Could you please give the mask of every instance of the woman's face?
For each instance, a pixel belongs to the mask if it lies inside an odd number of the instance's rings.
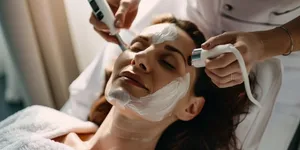
[[[188,56],[190,56],[195,45],[191,38],[184,31],[177,27],[177,36],[175,40],[166,40],[162,43],[154,44],[152,35],[156,33],[161,32],[159,26],[157,29],[152,27],[159,25],[153,25],[144,29],[132,42],[129,48],[118,57],[115,63],[111,78],[111,82],[112,88],[116,87],[120,87],[127,91],[131,95],[138,98],[146,96],[154,93],[168,84],[177,78],[182,77],[189,73],[190,77],[189,89],[187,93],[177,104],[177,105],[173,111],[183,108],[188,102],[194,91],[193,89],[196,76],[196,69],[188,64]]]

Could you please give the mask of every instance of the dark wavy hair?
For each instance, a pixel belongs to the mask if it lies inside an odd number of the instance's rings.
[[[189,121],[184,121],[178,120],[170,125],[163,133],[156,146],[156,150],[216,150],[220,149],[225,150],[234,149],[238,149],[237,144],[237,139],[235,134],[235,130],[238,124],[244,119],[239,116],[241,116],[248,113],[250,104],[245,92],[244,85],[242,84],[228,88],[219,88],[213,84],[210,78],[206,74],[203,68],[197,70],[197,79],[195,80],[194,91],[195,96],[203,96],[205,99],[205,103],[203,108],[199,115]],[[199,30],[196,25],[191,22],[177,19],[170,15],[166,15],[156,18],[153,22],[153,24],[166,23],[173,23],[187,33],[193,40],[197,48],[200,47],[203,42],[205,42],[205,37]],[[101,124],[110,110],[112,105],[106,101],[104,96],[102,95],[98,101],[93,106],[89,116],[89,120],[99,125]],[[111,76],[107,73],[106,80]]]

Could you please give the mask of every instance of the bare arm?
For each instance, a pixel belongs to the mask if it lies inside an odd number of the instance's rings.
[[[290,50],[291,46],[291,41],[289,35],[283,29],[279,28],[275,28],[267,31],[262,31],[256,32],[262,41],[264,45],[264,58],[267,58],[279,55],[286,53]],[[293,40],[293,52],[298,51],[300,51],[300,16],[298,16],[298,17],[291,21],[283,25],[289,32],[290,33]]]
[[[270,30],[253,32],[242,32],[238,31],[232,32],[226,32],[218,36],[212,37],[205,42],[202,46],[202,48],[209,50],[218,45],[226,44],[230,43],[234,45],[241,53],[244,59],[246,67],[249,72],[253,66],[257,61],[261,61],[272,57],[288,53],[291,49],[291,38],[293,42],[293,47],[292,52],[300,51],[300,15],[298,17],[287,23],[283,25],[284,29],[280,27],[275,28]],[[206,68],[205,70],[207,74],[217,86],[221,88],[234,86],[243,82],[238,62],[233,54],[227,53],[206,62]]]

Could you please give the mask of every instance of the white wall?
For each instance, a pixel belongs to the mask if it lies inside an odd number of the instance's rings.
[[[105,42],[104,41],[94,30],[92,25],[89,22],[89,18],[92,12],[87,0],[64,0],[71,34],[72,38],[73,45],[75,50],[75,57],[76,55],[79,70],[82,71],[92,60],[96,53],[100,50],[102,50]]]

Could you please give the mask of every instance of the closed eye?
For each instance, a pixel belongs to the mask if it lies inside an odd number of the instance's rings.
[[[166,61],[164,60],[162,60],[160,61],[163,66],[164,67],[170,70],[175,70],[176,68],[172,65]]]

